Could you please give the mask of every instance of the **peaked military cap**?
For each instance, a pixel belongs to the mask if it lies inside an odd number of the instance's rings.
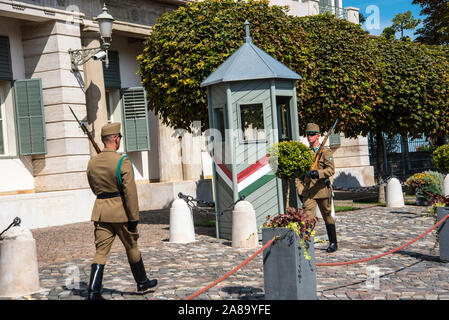
[[[120,128],[121,124],[119,122],[115,122],[103,126],[101,130],[101,135],[102,137],[115,134],[119,134],[120,132]]]
[[[313,123],[308,123],[306,127],[306,133],[320,133],[320,130],[318,125]]]

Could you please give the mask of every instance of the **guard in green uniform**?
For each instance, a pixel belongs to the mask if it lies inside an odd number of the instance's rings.
[[[96,253],[93,260],[88,291],[88,300],[104,300],[101,294],[101,289],[104,267],[114,240],[117,235],[125,247],[132,273],[137,284],[137,292],[142,294],[147,292],[157,285],[157,280],[148,280],[137,242],[139,235],[137,229],[139,214],[138,197],[131,160],[126,156],[122,156],[116,152],[121,143],[120,123],[112,123],[104,126],[101,131],[102,141],[105,147],[100,154],[96,155],[89,161],[87,171],[88,181],[92,191],[97,197],[93,209],[91,219],[94,223],[95,229],[95,239]]]
[[[325,222],[329,241],[329,246],[326,252],[333,252],[338,249],[336,232],[335,221],[331,214],[332,210],[332,192],[329,178],[334,175],[335,168],[332,151],[328,148],[325,148],[322,153],[318,165],[317,170],[312,170],[302,179],[296,179],[296,185],[298,194],[303,204],[303,208],[308,217],[313,218],[316,216],[316,207],[318,206]],[[318,150],[320,145],[319,141],[320,135],[319,126],[310,122],[306,128],[306,133],[310,149],[315,155]]]

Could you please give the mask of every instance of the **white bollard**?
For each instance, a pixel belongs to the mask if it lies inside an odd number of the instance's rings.
[[[386,207],[394,208],[398,208],[406,206],[405,205],[402,189],[402,187],[399,180],[395,178],[391,178],[388,182],[386,188]]]
[[[334,219],[335,221],[336,219],[336,217],[334,205],[333,199],[332,197],[331,204],[332,204],[331,215]],[[318,205],[317,204],[316,211],[316,217],[321,218],[319,219],[323,219],[321,212]]]
[[[195,236],[193,220],[193,215],[190,208],[184,200],[180,199],[174,200],[170,209],[170,242],[175,243],[189,243],[195,241]]]
[[[246,201],[239,201],[235,206],[232,215],[232,247],[239,248],[256,248],[258,245],[258,235],[256,218],[255,211],[253,207],[250,202]]]
[[[39,275],[37,259],[37,253],[35,240],[29,230],[19,226],[14,226],[3,234],[3,239],[0,243],[0,297],[17,297],[38,292],[40,290],[39,281]]]
[[[445,196],[449,196],[449,174],[447,174],[444,180],[444,194]]]

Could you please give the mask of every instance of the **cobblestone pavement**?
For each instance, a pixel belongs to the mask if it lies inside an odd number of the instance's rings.
[[[135,284],[123,249],[118,238],[106,265],[103,286],[103,296],[108,299],[120,300],[129,299],[183,299],[219,278],[253,254],[258,249],[235,249],[230,246],[230,241],[213,238],[215,228],[196,228],[196,242],[188,244],[174,244],[169,242],[168,211],[159,213],[159,222],[151,223],[152,212],[142,214],[139,230],[141,234],[140,247],[143,259],[151,278],[158,278],[159,284],[154,291],[143,296],[135,294]],[[449,263],[440,263],[438,247],[434,251],[435,231],[399,252],[373,261],[345,266],[329,267],[317,267],[317,288],[319,300],[449,300]],[[434,225],[433,217],[426,217],[427,207],[408,206],[399,209],[380,207],[367,208],[356,211],[337,213],[337,232],[339,239],[339,250],[331,254],[326,253],[327,241],[318,241],[326,238],[323,220],[318,222],[315,248],[316,262],[337,262],[365,258],[389,251],[413,239]],[[93,243],[91,223],[84,223],[33,231],[38,248],[41,291],[18,299],[80,300],[86,298],[93,248],[87,246]],[[262,254],[224,281],[198,297],[198,299],[216,300],[225,299],[264,299]],[[48,250],[51,243],[44,235],[54,240],[74,230],[85,232],[86,236],[81,236],[75,232],[66,242],[67,250],[61,249],[47,257],[42,250]],[[149,231],[153,240],[144,240]],[[377,272],[379,278],[370,277]],[[154,241],[154,235],[160,238]]]

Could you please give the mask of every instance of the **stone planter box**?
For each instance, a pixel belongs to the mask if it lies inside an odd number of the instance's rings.
[[[264,251],[263,258],[264,278],[265,300],[317,300],[316,285],[316,271],[313,242],[309,244],[308,251],[312,260],[306,260],[297,234],[293,231],[287,228],[264,228],[262,231],[262,240],[264,245],[275,236],[280,235],[281,239],[276,241]]]
[[[449,218],[438,227],[439,235],[439,240],[440,260],[443,262],[449,262]],[[442,220],[448,213],[449,215],[449,207],[437,207],[437,215],[438,221]]]

